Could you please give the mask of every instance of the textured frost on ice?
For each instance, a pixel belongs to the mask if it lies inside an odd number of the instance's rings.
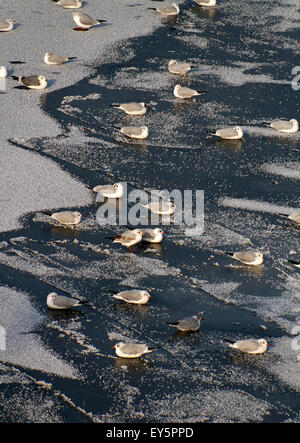
[[[28,368],[69,378],[78,378],[78,373],[70,364],[64,361],[44,344],[39,336],[31,332],[42,326],[44,318],[33,306],[30,301],[28,294],[15,291],[7,287],[0,286],[0,298],[1,302],[0,319],[1,326],[5,328],[6,334],[6,350],[0,352],[0,361],[7,362]]]

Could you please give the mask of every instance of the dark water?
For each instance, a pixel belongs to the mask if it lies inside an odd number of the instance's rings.
[[[284,374],[291,357],[280,353],[277,345],[297,322],[299,275],[296,270],[282,264],[292,251],[299,251],[299,229],[268,210],[268,204],[299,208],[299,190],[296,179],[270,172],[266,165],[299,171],[299,136],[279,136],[271,131],[266,133],[262,123],[277,118],[296,118],[299,114],[299,95],[290,85],[292,67],[297,65],[298,52],[293,49],[297,28],[281,32],[273,30],[285,20],[271,14],[271,5],[259,6],[261,14],[256,10],[258,2],[250,2],[245,8],[235,5],[219,8],[213,13],[186,4],[182,16],[174,21],[162,21],[162,26],[152,35],[131,40],[109,49],[104,62],[99,58],[94,74],[72,86],[44,95],[42,104],[44,111],[62,125],[62,137],[14,141],[22,149],[32,149],[54,160],[66,170],[88,185],[126,181],[130,189],[204,190],[205,228],[203,235],[192,237],[185,235],[185,226],[166,226],[167,234],[162,244],[155,247],[141,245],[131,254],[120,245],[112,244],[106,237],[122,231],[122,227],[100,227],[95,220],[97,205],[81,208],[85,218],[79,230],[72,230],[50,225],[46,216],[30,213],[25,220],[25,227],[13,236],[25,236],[23,240],[11,244],[11,233],[1,234],[0,239],[10,244],[1,256],[0,274],[2,283],[28,293],[32,302],[44,319],[35,332],[49,348],[78,371],[79,377],[75,380],[26,368],[4,365],[1,369],[3,375],[19,370],[27,383],[3,384],[0,388],[1,396],[9,399],[0,409],[1,421],[90,421],[115,422],[282,421],[299,419],[299,370],[295,364]],[[93,306],[67,313],[49,312],[45,306],[45,295],[52,290],[73,293],[91,301]],[[272,347],[262,356],[238,355],[224,344],[223,338],[241,339],[245,337],[267,338]],[[160,346],[160,350],[138,360],[131,361],[115,358],[113,343],[129,340]],[[146,288],[153,296],[147,306],[128,306],[110,299],[108,291],[134,287]],[[240,265],[223,253],[251,247],[265,252],[265,264],[258,269]],[[196,334],[175,333],[165,322],[203,311],[205,319]],[[146,142],[130,142],[112,127],[129,123],[149,125],[150,135]],[[237,124],[245,128],[244,141],[222,142],[207,136],[207,131]],[[143,101],[153,105],[145,116],[134,119],[111,107],[112,102]],[[200,68],[180,79],[168,73],[167,64],[170,57],[198,64]],[[174,98],[172,92],[176,83],[207,91],[206,95],[184,103]],[[263,211],[223,205],[225,199],[246,199],[262,205]],[[15,396],[22,396],[30,405],[31,413],[14,403]],[[52,384],[50,389],[39,390],[36,383],[39,379]],[[45,413],[39,415],[34,409],[42,403]]]

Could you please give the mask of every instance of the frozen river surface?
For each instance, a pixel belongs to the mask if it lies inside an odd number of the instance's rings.
[[[57,422],[299,422],[300,352],[298,336],[300,329],[300,273],[287,259],[300,260],[299,241],[300,227],[278,214],[300,208],[299,134],[281,135],[262,123],[276,119],[299,118],[299,91],[292,88],[292,70],[299,60],[299,13],[297,1],[242,2],[220,0],[215,10],[202,9],[191,1],[180,2],[181,12],[175,21],[162,20],[146,8],[160,3],[137,4],[122,0],[122,6],[129,16],[145,23],[155,22],[152,29],[136,29],[139,36],[127,35],[120,41],[113,35],[99,55],[93,43],[93,56],[89,63],[78,60],[62,68],[50,67],[47,75],[58,83],[61,76],[83,64],[85,70],[70,85],[70,80],[41,94],[37,114],[36,131],[8,130],[2,164],[11,165],[5,152],[13,152],[15,162],[24,157],[22,174],[35,178],[39,173],[39,185],[31,183],[27,201],[25,180],[22,200],[15,210],[11,200],[0,236],[0,324],[6,330],[6,351],[0,351],[0,421]],[[204,190],[204,231],[195,232],[183,224],[164,225],[166,235],[161,245],[138,245],[132,253],[106,238],[124,231],[125,226],[100,226],[95,218],[98,207],[95,194],[85,186],[121,182],[128,182],[128,190]],[[68,312],[52,312],[45,306],[46,295],[52,291],[71,294],[90,300],[92,305]],[[161,348],[135,361],[117,358],[112,347],[117,341],[133,341]],[[240,354],[227,346],[224,340],[250,338],[264,338],[271,344],[266,353],[258,356]],[[58,226],[39,210],[80,210],[85,217],[77,230]],[[144,287],[152,296],[147,306],[126,305],[111,298],[110,291]],[[201,311],[204,319],[198,332],[191,334],[177,332],[166,323]],[[264,253],[264,263],[257,267],[246,266],[232,259],[226,252],[257,248]],[[133,118],[112,107],[113,102],[142,101],[152,105],[145,116]],[[237,124],[244,129],[243,141],[218,141],[207,135],[208,131]],[[133,142],[126,139],[114,126],[149,125],[149,138],[145,141]],[[169,74],[167,67],[169,59],[186,60],[199,67],[182,78]],[[184,103],[172,95],[177,82],[208,93]],[[12,101],[27,96],[28,92],[14,89]],[[87,44],[96,28],[79,36]],[[47,130],[38,132],[39,114]],[[10,230],[9,224],[19,211],[21,216]]]

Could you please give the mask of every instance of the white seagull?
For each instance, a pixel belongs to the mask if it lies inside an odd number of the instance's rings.
[[[47,86],[47,80],[44,76],[40,75],[34,75],[30,76],[10,76],[15,80],[16,80],[24,87],[28,89],[39,90],[45,89]]]
[[[252,265],[254,266],[259,265],[263,263],[264,257],[262,253],[258,251],[243,251],[239,252],[227,252],[225,253],[231,256],[235,259],[247,265]]]
[[[184,332],[188,332],[197,331],[200,327],[200,322],[205,319],[203,318],[199,315],[194,315],[190,317],[186,317],[178,321],[174,322],[167,322],[167,324],[173,327],[176,327],[179,331]]]
[[[285,217],[286,217],[291,220],[297,224],[300,224],[300,211],[296,211],[289,214],[285,214],[281,213],[278,215],[281,215]]]
[[[128,290],[119,292],[112,295],[113,298],[124,301],[130,304],[147,304],[151,296],[148,291],[144,290],[134,289],[132,290]]]
[[[158,12],[162,15],[166,17],[173,17],[178,15],[180,11],[180,9],[177,3],[173,3],[170,5],[162,6],[155,8],[147,8]]]
[[[167,233],[166,232],[159,228],[155,228],[153,229],[149,228],[147,229],[142,229],[143,235],[143,241],[150,243],[161,243],[163,239],[163,235]]]
[[[112,243],[119,243],[123,245],[124,246],[129,248],[129,252],[132,252],[131,247],[136,244],[142,241],[143,233],[142,231],[138,229],[133,229],[135,230],[130,230],[126,231],[123,233],[114,237],[106,237],[114,242]]]
[[[270,122],[264,122],[264,123],[277,131],[277,132],[290,134],[298,132],[299,128],[299,125],[297,120],[296,119],[292,119],[288,121],[281,120]]]
[[[295,266],[295,267],[300,268],[300,261],[297,261],[290,259],[287,261],[289,262]]]
[[[216,4],[216,0],[194,0],[198,5],[206,7],[214,7]]]
[[[107,21],[103,19],[94,19],[88,15],[82,13],[78,11],[73,11],[73,18],[75,22],[78,26],[77,28],[74,28],[74,30],[79,31],[86,31],[92,27],[105,22]]]
[[[115,108],[120,109],[126,113],[126,114],[135,116],[140,115],[144,115],[149,107],[149,105],[144,103],[145,102],[131,102],[127,103],[115,104],[110,105]]]
[[[176,98],[189,99],[193,97],[198,96],[202,94],[206,94],[206,91],[200,91],[196,90],[186,87],[177,84],[174,89],[173,93]]]
[[[9,19],[4,22],[0,22],[0,32],[8,32],[12,30],[16,21],[17,20]]]
[[[88,303],[88,300],[80,300],[72,297],[62,296],[54,292],[48,294],[46,302],[48,307],[48,308],[53,309],[59,310],[68,309],[82,305]]]
[[[198,67],[199,66],[191,65],[190,63],[177,61],[173,59],[171,59],[168,64],[168,69],[170,73],[180,75],[184,75],[190,71],[192,69],[194,69]]]
[[[116,183],[112,185],[99,185],[94,187],[92,191],[99,193],[105,197],[108,198],[120,198],[123,196],[124,192],[124,186],[120,183]]]
[[[242,139],[243,137],[243,131],[241,127],[237,126],[233,127],[235,128],[226,128],[217,130],[215,133],[211,132],[208,133],[211,135],[213,135],[221,138],[222,139],[235,140]]]
[[[81,8],[82,4],[82,0],[51,0],[53,1],[57,4],[61,6],[66,9],[76,9]]]
[[[76,59],[78,57],[68,57],[57,55],[55,55],[51,52],[47,52],[44,56],[44,62],[45,64],[54,65],[60,65],[70,60]]]
[[[265,339],[257,339],[259,340],[253,339],[239,340],[235,342],[227,339],[224,340],[228,343],[230,347],[238,350],[244,353],[253,354],[260,354],[264,353],[269,345]]]
[[[147,138],[149,134],[149,128],[146,126],[144,125],[140,127],[135,126],[123,127],[119,128],[117,127],[114,127],[117,129],[123,134],[132,139],[138,139],[142,140]]]
[[[52,213],[48,211],[40,211],[44,214],[48,215],[52,218],[60,223],[60,224],[68,226],[73,226],[79,224],[81,220],[82,216],[83,215],[76,211],[72,212],[73,211],[65,211],[54,213]]]
[[[113,346],[118,357],[125,358],[137,358],[147,353],[149,353],[156,349],[160,349],[157,347],[149,347],[145,344],[141,344],[127,343],[120,342]]]

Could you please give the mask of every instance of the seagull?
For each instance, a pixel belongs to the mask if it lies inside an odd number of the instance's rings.
[[[259,340],[253,339],[239,340],[235,342],[227,339],[224,340],[228,343],[231,348],[237,349],[242,352],[244,353],[253,354],[260,354],[264,353],[267,349],[268,346],[270,346],[265,339],[257,339]]]
[[[240,252],[227,252],[225,253],[231,256],[235,259],[247,265],[255,265],[253,266],[259,265],[263,263],[264,257],[262,253],[257,251],[244,251]]]
[[[78,57],[68,57],[57,55],[52,54],[54,53],[48,52],[44,55],[44,62],[45,64],[54,65],[60,65],[70,60],[76,59]]]
[[[159,349],[159,347],[149,347],[145,344],[141,344],[127,343],[120,342],[113,346],[118,357],[127,358],[137,358],[147,353],[149,353],[153,351],[154,350]]]
[[[116,127],[116,129],[120,130],[121,133],[132,139],[141,139],[139,140],[145,139],[147,138],[149,134],[149,130],[147,126],[144,125],[140,127],[133,126],[127,127],[122,127],[120,128]]]
[[[19,83],[24,87],[28,89],[41,90],[46,88],[47,86],[47,80],[44,76],[40,75],[33,75],[31,76],[11,76],[13,79],[18,80]]]
[[[270,122],[272,123],[266,122],[262,122],[267,125],[268,125],[272,128],[281,133],[294,133],[298,132],[299,128],[299,125],[297,120],[296,119],[292,119],[288,121],[281,120]]]
[[[88,15],[77,11],[73,11],[73,18],[75,22],[78,26],[77,28],[74,28],[74,30],[81,31],[86,31],[92,27],[98,25],[98,24],[106,22],[106,20],[100,19],[94,19]]]
[[[114,244],[115,243],[120,243],[124,246],[128,247],[129,248],[129,252],[132,252],[131,247],[132,246],[138,243],[142,240],[143,234],[142,230],[137,229],[133,229],[135,230],[130,230],[126,231],[123,233],[114,237],[107,237],[108,239],[112,239]]]
[[[133,304],[143,304],[141,305],[148,303],[149,299],[151,296],[148,291],[144,290],[134,289],[132,290],[122,291],[114,294],[112,297],[119,300],[122,300],[128,303]]]
[[[120,183],[116,183],[112,185],[99,185],[94,187],[92,191],[99,193],[105,197],[110,198],[120,198],[123,196],[124,192],[124,186]]]
[[[190,71],[192,69],[194,69],[198,67],[199,66],[192,65],[188,63],[184,62],[177,61],[173,59],[171,59],[168,64],[168,69],[170,73],[174,74],[183,75]]]
[[[298,224],[300,224],[300,211],[295,211],[290,214],[286,214],[280,213],[279,215],[289,218],[289,219]]]
[[[183,332],[196,331],[199,329],[201,320],[205,320],[199,315],[192,315],[194,316],[184,318],[178,321],[174,322],[167,322],[167,324],[173,327],[176,327],[179,331]]]
[[[209,134],[217,136],[223,139],[234,140],[242,139],[243,137],[243,131],[241,127],[237,126],[233,128],[218,129],[215,133],[211,132],[209,132]]]
[[[6,78],[8,73],[7,74],[7,70],[5,66],[0,66],[0,79],[4,79]]]
[[[288,262],[292,263],[295,267],[300,268],[300,261],[297,261],[289,259]]]
[[[216,0],[194,0],[198,5],[208,7],[212,7],[216,5]]]
[[[180,9],[177,3],[172,3],[171,5],[163,6],[155,8],[148,8],[148,9],[157,11],[158,12],[162,15],[168,17],[176,16],[179,14],[180,10]]]
[[[139,102],[131,102],[127,103],[117,104],[112,104],[111,106],[122,110],[127,114],[136,116],[137,115],[144,115],[149,107],[149,105],[143,102],[137,103]]]
[[[159,228],[153,228],[155,229],[148,228],[150,229],[142,229],[143,235],[143,241],[150,243],[161,243],[163,238],[163,234],[166,234],[166,232]]]
[[[57,4],[61,6],[66,9],[77,9],[81,7],[82,5],[82,0],[51,0],[53,1]]]
[[[4,22],[0,22],[0,32],[8,32],[12,30],[14,26],[14,23],[16,23],[16,20],[10,19],[9,19]]]
[[[148,209],[152,212],[156,214],[163,215],[170,215],[174,213],[176,208],[175,204],[173,202],[169,201],[161,201],[159,202],[151,202],[146,205],[141,204],[143,205],[142,206]]]
[[[199,91],[186,87],[185,87],[178,84],[175,87],[173,92],[175,97],[185,99],[189,99],[195,96],[201,95],[202,94],[206,94],[206,91]]]
[[[59,310],[68,309],[82,305],[88,303],[88,300],[80,300],[72,297],[62,296],[61,296],[54,292],[48,294],[46,303],[47,303],[48,308],[53,309]]]
[[[69,226],[73,226],[79,224],[81,220],[82,216],[79,212],[75,211],[75,212],[70,211],[66,211],[54,213],[52,213],[48,211],[40,211],[44,214],[48,215],[58,222],[63,225]]]

